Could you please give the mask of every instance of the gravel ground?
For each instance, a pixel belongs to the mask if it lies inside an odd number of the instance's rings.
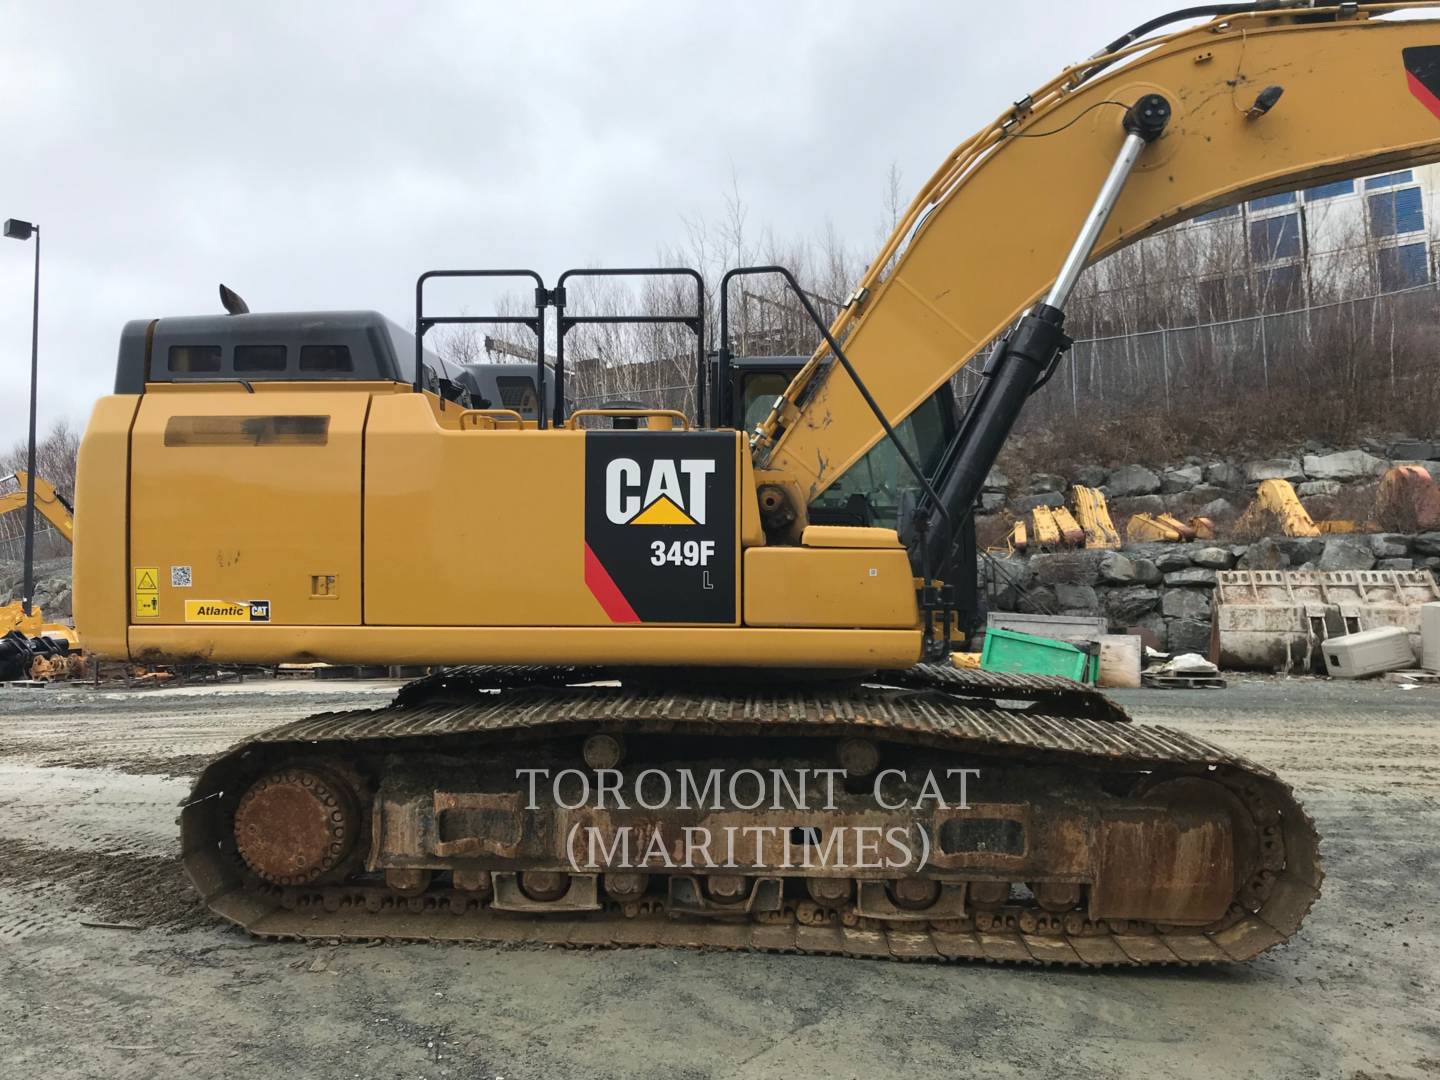
[[[128,692],[0,690],[0,1074],[9,1077],[475,1077],[487,1080],[568,1077],[970,1076],[1415,1078],[1440,1076],[1440,854],[1440,690],[1243,678],[1221,692],[1140,691],[1117,694],[1139,720],[1184,728],[1247,754],[1293,783],[1324,834],[1325,892],[1296,941],[1242,968],[1130,972],[922,965],[752,954],[410,945],[323,947],[258,942],[210,917],[193,898],[176,862],[175,810],[198,763],[252,730],[319,711],[385,703],[395,683],[294,683]]]

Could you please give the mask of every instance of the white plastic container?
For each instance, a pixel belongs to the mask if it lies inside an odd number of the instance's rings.
[[[1361,678],[1389,671],[1413,668],[1416,660],[1406,628],[1393,626],[1376,628],[1347,635],[1326,639],[1321,646],[1328,675],[1335,678]]]
[[[1429,671],[1440,673],[1440,602],[1432,602],[1421,605],[1422,667]]]

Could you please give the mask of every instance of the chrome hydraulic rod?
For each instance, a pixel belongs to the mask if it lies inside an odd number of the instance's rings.
[[[1162,135],[1172,110],[1163,96],[1152,94],[1144,96],[1125,112],[1123,144],[1045,300],[1037,304],[1019,322],[993,355],[981,384],[944,459],[936,486],[942,506],[925,505],[906,539],[917,573],[927,567],[944,577],[958,537],[945,526],[946,520],[959,522],[969,514],[1027,398],[1042,383],[1070,342],[1063,330],[1066,303],[1144,147]]]

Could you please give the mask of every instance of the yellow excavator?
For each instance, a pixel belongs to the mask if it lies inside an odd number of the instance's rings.
[[[25,613],[23,601],[13,601],[0,606],[0,636],[16,632],[28,638],[38,637],[43,634],[63,637],[71,648],[79,643],[70,627],[45,622],[40,608],[32,604],[29,614]],[[73,544],[74,536],[73,512],[62,495],[44,478],[36,476],[34,480],[35,509],[68,542]],[[0,485],[15,483],[18,489],[0,494],[0,516],[24,509],[27,503],[28,474],[21,469],[12,474],[0,478]],[[0,648],[0,671],[7,670],[5,649]]]
[[[325,714],[254,735],[204,769],[181,815],[183,863],[211,909],[259,935],[729,947],[867,956],[1101,965],[1243,962],[1294,935],[1322,883],[1314,827],[1285,784],[1263,768],[1187,734],[1131,722],[1121,707],[1069,680],[958,669],[943,662],[976,615],[966,527],[985,478],[1026,400],[1047,383],[1065,351],[1064,310],[1083,266],[1160,228],[1245,199],[1440,158],[1440,28],[1382,17],[1406,5],[1256,2],[1199,7],[1148,22],[1018,101],[942,161],[831,326],[814,319],[821,344],[750,432],[738,431],[728,294],[741,277],[773,273],[815,317],[792,275],[775,266],[732,269],[719,286],[718,355],[706,357],[704,285],[694,271],[695,309],[680,318],[696,335],[696,415],[632,407],[566,409],[564,336],[586,319],[566,305],[574,270],[549,283],[532,271],[431,271],[417,281],[414,340],[375,313],[250,314],[231,294],[225,315],[133,321],[122,332],[115,393],[97,403],[80,452],[75,608],[89,650],[134,659],[436,664],[384,709]],[[555,326],[555,360],[527,368],[540,409],[499,408],[422,347],[431,328],[464,320],[520,322],[541,340]],[[534,310],[503,316],[445,316],[430,303],[435,279],[507,276],[534,289]],[[958,410],[950,379],[989,343],[979,392]]]

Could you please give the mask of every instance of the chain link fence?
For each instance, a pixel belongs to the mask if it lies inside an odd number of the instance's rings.
[[[1394,388],[1410,377],[1436,376],[1435,349],[1440,335],[1440,284],[1432,283],[1410,289],[1312,305],[1274,313],[1075,340],[1060,384],[1066,393],[1045,395],[1045,409],[1067,408],[1075,419],[1092,406],[1129,407],[1163,403],[1167,412],[1177,407],[1195,390],[1230,390],[1237,395],[1320,382],[1353,387],[1380,379]]]

